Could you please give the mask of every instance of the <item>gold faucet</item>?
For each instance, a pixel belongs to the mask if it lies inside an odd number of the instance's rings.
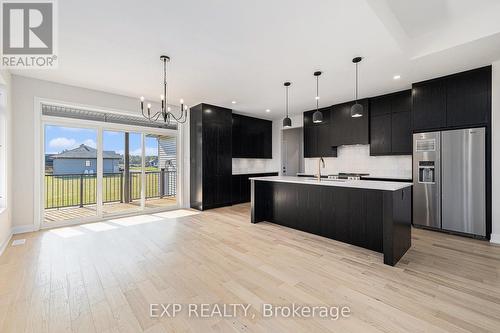
[[[321,156],[318,161],[318,169],[317,180],[320,181],[321,181],[321,164],[324,169],[325,167],[325,163],[323,158]]]

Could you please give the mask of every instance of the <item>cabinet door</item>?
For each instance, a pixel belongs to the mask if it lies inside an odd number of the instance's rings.
[[[232,203],[235,204],[240,203],[241,201],[241,190],[240,181],[241,175],[233,175],[232,178],[231,183],[232,181]]]
[[[331,127],[331,145],[335,147],[343,145],[365,144],[369,144],[369,105],[367,100],[361,100],[358,102],[364,106],[364,116],[357,118],[351,118],[351,106],[355,103],[353,102],[337,105],[332,106],[332,113],[330,125]]]
[[[303,135],[304,153],[304,157],[306,158],[317,157],[317,131],[316,126],[313,126],[312,117],[312,111],[307,111],[309,112],[304,112],[303,125]]]
[[[373,98],[370,101],[370,115],[372,116],[376,116],[380,115],[389,114],[391,113],[391,98],[386,96],[381,97]]]
[[[218,161],[217,170],[217,174],[219,178],[218,183],[217,204],[231,204],[231,195],[232,189],[231,185],[232,171],[232,151],[231,147],[232,139],[231,117],[219,127],[217,142],[217,157]]]
[[[232,118],[232,157],[233,157],[237,158],[242,157],[243,151],[242,153],[243,142],[244,136],[242,123],[243,119],[238,115],[233,113]]]
[[[371,117],[370,134],[370,155],[376,155],[391,154],[391,144],[392,140],[391,135],[391,114],[382,114],[384,115],[373,116]]]
[[[411,112],[412,106],[411,94],[411,90],[407,90],[399,93],[397,93],[391,96],[391,113],[406,112]]]
[[[392,137],[391,139],[392,153],[397,154],[412,154],[412,143],[411,120],[411,112],[399,112],[392,114]]]
[[[268,159],[272,158],[272,122],[268,121],[263,121],[262,130],[263,128],[263,133],[262,137],[263,141],[263,145],[260,152],[261,158],[268,158]]]
[[[447,102],[447,126],[453,127],[460,126],[467,126],[482,125],[487,123],[489,114],[491,109],[491,67],[486,67],[451,76],[447,80],[446,98]]]
[[[327,124],[317,126],[318,138],[317,157],[337,157],[337,152],[336,148],[332,147],[331,142],[330,126]]]
[[[413,99],[413,110],[412,114],[413,120],[413,130],[428,130],[442,128],[446,126],[446,88],[444,80],[436,80],[434,81],[414,84],[412,93]]]
[[[316,157],[317,155],[317,127],[313,126],[307,126],[303,128],[304,134],[304,157],[307,158]]]
[[[346,113],[347,110],[345,104],[335,105],[332,108],[330,120],[330,141],[332,146],[337,147],[345,144],[348,140],[347,136],[350,136],[348,124],[348,117],[350,117],[350,112],[348,116]]]

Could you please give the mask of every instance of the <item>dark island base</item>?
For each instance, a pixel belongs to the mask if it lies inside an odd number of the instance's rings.
[[[412,186],[395,191],[387,191],[342,187],[252,180],[251,187],[251,223],[267,221],[329,238],[383,253],[385,258],[383,263],[394,266],[411,246],[411,218]]]

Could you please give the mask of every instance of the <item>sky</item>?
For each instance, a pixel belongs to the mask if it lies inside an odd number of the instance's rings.
[[[87,145],[96,149],[97,134],[97,130],[93,129],[77,128],[55,126],[47,125],[45,128],[45,154],[55,154],[67,150],[75,148],[82,144]],[[103,131],[103,148],[107,151],[114,151],[119,154],[123,154],[124,150],[124,132]],[[129,139],[130,143],[130,149],[131,155],[141,156],[140,144],[141,136],[139,133],[130,133]],[[146,151],[146,156],[156,156],[158,147],[156,138],[146,137],[145,141]]]

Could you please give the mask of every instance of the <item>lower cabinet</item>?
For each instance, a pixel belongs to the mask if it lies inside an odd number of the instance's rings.
[[[255,177],[278,176],[278,171],[273,173],[244,174],[232,175],[232,204],[237,204],[241,203],[250,202],[251,196],[251,188],[249,179]]]
[[[337,240],[379,252],[383,252],[383,191],[359,189],[343,187],[286,183],[262,181],[256,182],[255,195],[255,206],[258,212],[257,220],[273,222],[277,224]]]

